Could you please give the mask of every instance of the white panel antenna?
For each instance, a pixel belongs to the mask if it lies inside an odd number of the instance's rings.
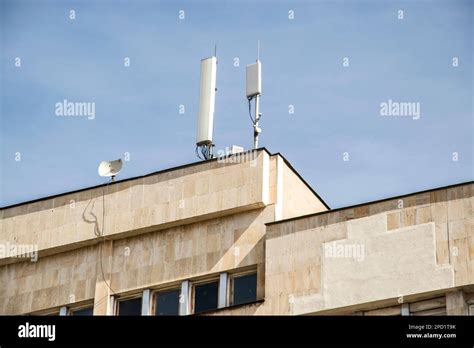
[[[258,59],[257,62],[246,66],[246,92],[247,98],[254,97],[262,94],[261,85],[261,63]]]
[[[261,115],[259,108],[260,97],[262,93],[261,80],[261,63],[259,59],[260,46],[260,42],[258,40],[257,51],[257,58],[256,63],[252,64],[246,66],[246,94],[248,101],[249,111],[249,115],[251,120],[253,124],[254,132],[254,148],[257,149],[258,147],[258,139],[261,132],[261,128],[259,126],[259,122]],[[251,110],[251,103],[252,99],[255,99],[255,117],[252,117]]]
[[[196,146],[201,148],[201,152],[205,159],[212,158],[213,136],[213,126],[215,106],[216,82],[217,58],[214,56],[201,60],[200,79],[200,89],[199,106],[197,130]]]

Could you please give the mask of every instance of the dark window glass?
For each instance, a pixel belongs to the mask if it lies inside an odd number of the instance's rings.
[[[233,278],[233,303],[234,305],[252,302],[256,301],[257,278],[257,274],[250,274]]]
[[[134,299],[119,301],[119,311],[118,315],[121,316],[140,316],[141,314],[142,300],[141,298],[138,298]]]
[[[216,309],[218,306],[218,282],[216,282],[199,285],[195,286],[195,299],[194,312],[196,313],[208,310]]]
[[[92,316],[93,314],[93,309],[91,306],[90,308],[86,308],[77,310],[73,310],[71,314],[71,315],[76,316]]]
[[[180,290],[172,290],[160,292],[157,293],[155,298],[156,298],[155,302],[156,306],[155,315],[162,316],[174,316],[179,315],[179,304]]]

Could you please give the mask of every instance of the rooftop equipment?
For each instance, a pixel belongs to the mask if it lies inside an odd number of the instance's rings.
[[[215,106],[217,60],[216,55],[211,57],[201,60],[200,79],[200,87],[199,108],[197,124],[196,153],[200,158],[199,149],[204,159],[209,159],[213,157],[212,148],[213,150],[213,126]]]
[[[259,102],[260,102],[260,97],[262,93],[261,82],[261,63],[259,59],[260,43],[258,40],[257,49],[257,58],[256,63],[252,64],[246,66],[246,94],[248,101],[249,111],[249,115],[253,125],[254,131],[254,149],[258,148],[259,135],[262,131],[259,125],[259,121],[261,117]],[[251,101],[255,98],[255,116],[253,119],[251,112]]]

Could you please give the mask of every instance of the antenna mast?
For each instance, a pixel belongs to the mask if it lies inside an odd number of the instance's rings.
[[[260,47],[260,41],[257,42],[257,59],[255,64],[247,65],[246,70],[246,93],[249,105],[249,115],[252,121],[254,130],[254,149],[258,149],[259,135],[262,131],[259,125],[259,121],[262,115],[260,112],[260,107],[259,105],[261,93],[261,63],[259,59]],[[251,111],[251,100],[255,98],[255,118],[252,118]]]

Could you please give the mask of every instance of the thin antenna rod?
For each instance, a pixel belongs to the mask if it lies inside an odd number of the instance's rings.
[[[217,57],[217,44],[215,44],[214,56]]]
[[[258,40],[257,45],[257,61],[259,61],[260,46],[260,40]]]

